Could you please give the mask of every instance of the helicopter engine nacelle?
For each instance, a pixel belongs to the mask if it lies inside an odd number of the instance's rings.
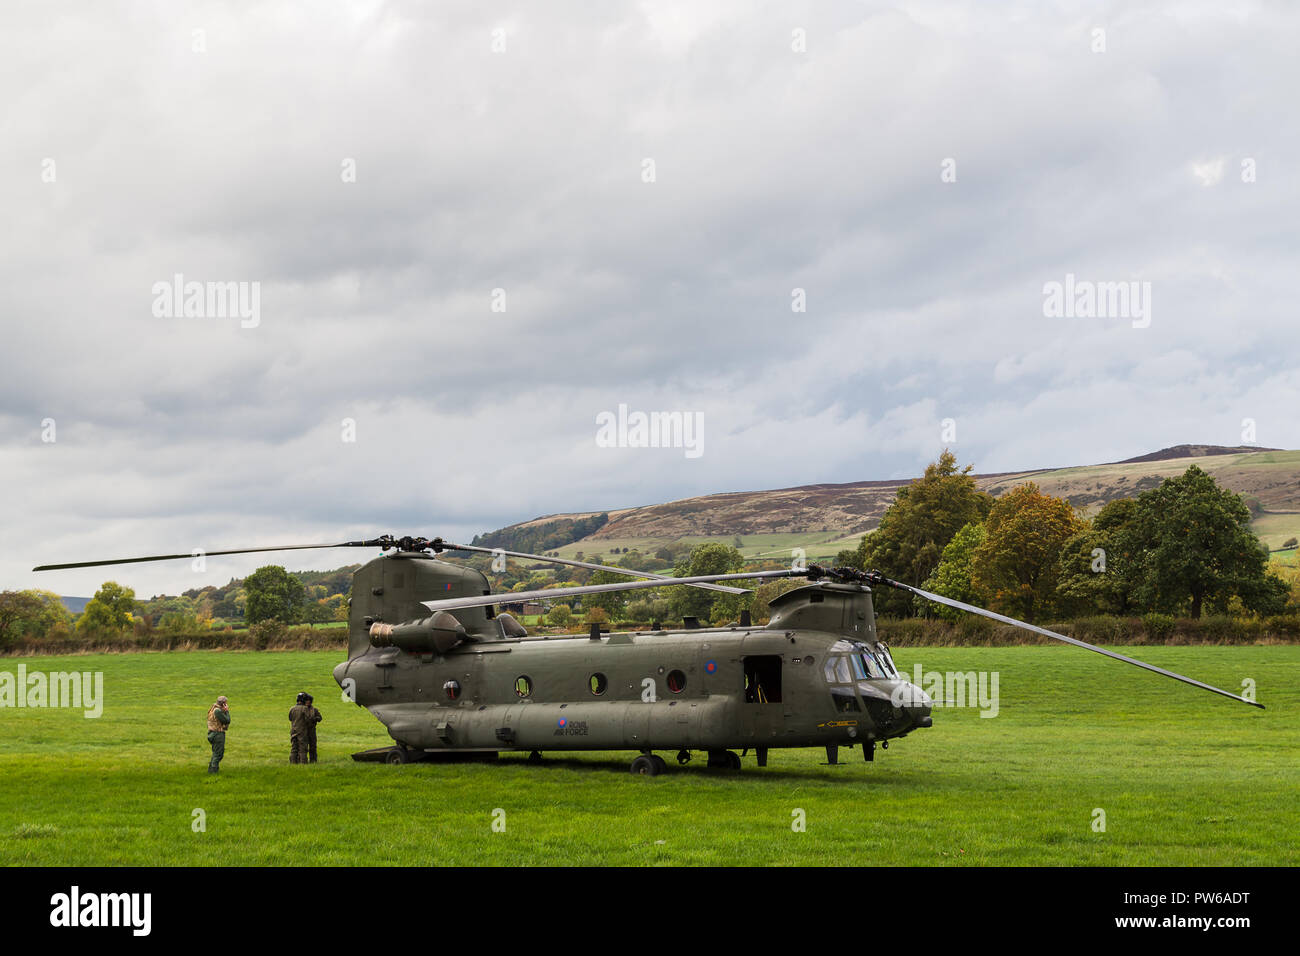
[[[446,611],[440,611],[427,618],[395,625],[378,622],[373,623],[369,632],[371,645],[375,647],[397,647],[405,651],[420,653],[444,653],[467,639],[466,629],[455,616]]]

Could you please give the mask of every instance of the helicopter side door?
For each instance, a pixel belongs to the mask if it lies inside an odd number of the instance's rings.
[[[780,736],[785,724],[785,706],[783,698],[783,680],[784,660],[781,654],[750,654],[742,657],[743,691],[741,713],[742,730],[747,738],[760,745]]]

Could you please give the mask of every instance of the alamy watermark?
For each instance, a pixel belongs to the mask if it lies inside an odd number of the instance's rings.
[[[25,664],[19,664],[16,674],[0,670],[0,708],[81,708],[86,719],[98,719],[103,713],[103,672],[97,672],[28,672]]]
[[[1119,318],[1130,319],[1133,328],[1147,328],[1151,323],[1152,304],[1151,281],[1124,281],[1098,282],[1088,280],[1078,280],[1073,273],[1067,273],[1064,282],[1050,281],[1043,285],[1043,315],[1049,318]]]
[[[682,448],[686,458],[699,458],[703,453],[703,412],[670,411],[657,412],[628,411],[628,405],[620,402],[617,412],[603,411],[596,415],[597,432],[595,439],[597,446],[603,448]]]
[[[260,281],[186,281],[182,273],[176,273],[170,281],[155,282],[151,290],[153,295],[152,314],[159,318],[239,318],[241,328],[256,328],[260,323]]]
[[[151,909],[152,897],[150,892],[112,893],[83,892],[78,885],[72,885],[68,893],[57,893],[50,897],[51,910],[49,921],[51,926],[63,928],[92,927],[129,927],[135,937],[148,936],[151,930]]]
[[[979,707],[981,719],[997,717],[999,710],[999,671],[942,672],[936,671],[924,672],[918,662],[914,667],[911,683],[900,684],[892,693],[891,700],[895,707],[901,707],[911,703],[917,689],[921,689],[929,697],[932,707]]]

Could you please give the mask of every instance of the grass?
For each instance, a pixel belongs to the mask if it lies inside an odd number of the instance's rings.
[[[1252,520],[1251,529],[1261,540],[1271,548],[1279,548],[1290,539],[1300,537],[1300,513],[1265,511]]]
[[[1057,647],[899,649],[902,670],[999,672],[998,717],[981,719],[979,709],[937,709],[934,728],[914,733],[865,765],[858,751],[841,751],[842,766],[827,767],[821,750],[775,750],[763,771],[748,757],[740,774],[709,772],[700,759],[654,779],[627,774],[630,753],[551,755],[540,767],[508,754],[495,764],[389,766],[353,762],[349,753],[389,742],[383,727],[366,712],[342,701],[329,673],[340,656],[330,652],[188,652],[9,659],[0,670],[103,670],[105,713],[97,721],[65,709],[0,709],[0,862],[12,865],[536,865],[540,864],[687,865],[1296,865],[1300,861],[1300,646],[1143,647],[1137,657],[1228,689],[1252,677],[1267,711],[1255,710],[1081,651]],[[322,712],[320,765],[288,765],[287,713],[298,690],[312,691]],[[204,726],[207,706],[220,692],[229,695],[234,718],[222,774],[209,777]],[[806,814],[806,833],[791,830],[795,810]],[[1092,830],[1097,808],[1106,811],[1106,832]],[[493,810],[504,810],[505,832],[493,831]],[[195,833],[196,810],[202,810],[206,829]]]
[[[809,559],[822,559],[832,557],[840,551],[855,549],[863,533],[846,533],[842,531],[820,532],[753,534],[741,534],[742,546],[738,549],[747,560],[769,558],[779,561],[789,561],[792,548],[802,547]],[[610,553],[613,547],[632,549],[652,553],[663,546],[676,542],[685,543],[694,546],[711,542],[733,545],[736,534],[715,535],[691,535],[679,537],[590,538],[568,544],[551,550],[565,558],[574,558],[577,552],[583,552],[587,560],[598,554],[609,562],[623,556]]]

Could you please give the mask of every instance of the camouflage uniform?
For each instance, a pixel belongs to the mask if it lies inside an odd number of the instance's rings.
[[[211,745],[212,753],[208,769],[209,773],[218,773],[220,763],[224,755],[226,732],[231,720],[228,709],[220,706],[227,702],[223,696],[211,707],[208,713],[207,722],[208,729],[207,738]]]
[[[290,762],[295,764],[308,762],[307,742],[309,729],[312,725],[307,705],[298,703],[289,711],[289,719],[291,723],[291,747]]]
[[[322,721],[323,717],[321,713],[314,705],[312,698],[308,697],[305,704],[308,710],[309,724],[307,738],[308,762],[313,763],[317,762],[317,725]]]

